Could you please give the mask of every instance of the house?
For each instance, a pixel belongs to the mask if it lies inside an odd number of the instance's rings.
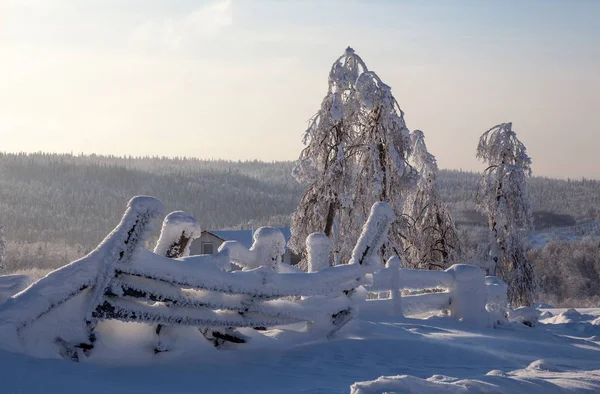
[[[221,244],[226,241],[237,241],[248,249],[252,246],[254,230],[205,230],[201,232],[200,237],[192,241],[190,248],[190,255],[207,254],[212,254],[217,252]],[[292,265],[296,265],[300,262],[301,258],[286,247],[286,252],[284,256],[283,261]],[[291,237],[291,232],[289,227],[278,227],[284,236],[287,245]]]

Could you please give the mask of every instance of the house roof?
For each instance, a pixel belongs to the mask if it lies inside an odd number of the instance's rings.
[[[236,241],[244,246],[249,249],[252,245],[253,241],[253,236],[254,230],[206,230],[207,232],[212,234],[217,237],[225,241]],[[277,227],[282,233],[284,237],[287,245],[291,236],[291,232],[289,227]]]

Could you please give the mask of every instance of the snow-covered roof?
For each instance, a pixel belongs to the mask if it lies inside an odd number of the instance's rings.
[[[212,234],[226,241],[236,241],[238,242],[247,248],[251,248],[253,241],[253,235],[255,230],[207,230],[207,232]],[[291,236],[291,231],[289,227],[277,227],[282,233],[284,237],[287,245]]]

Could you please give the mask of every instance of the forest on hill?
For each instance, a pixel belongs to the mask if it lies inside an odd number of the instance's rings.
[[[0,224],[4,225],[7,242],[6,270],[38,268],[55,268],[81,256],[96,246],[118,222],[129,199],[136,194],[157,196],[165,205],[168,211],[185,210],[192,214],[205,229],[254,228],[263,225],[287,225],[304,189],[291,175],[295,162],[234,161],[155,157],[126,157],[60,154],[18,154],[0,153]],[[528,181],[528,189],[534,212],[534,223],[537,229],[578,224],[600,219],[600,182],[596,180],[562,180],[533,176]],[[474,202],[480,173],[441,169],[438,179],[440,194],[447,204],[472,255],[477,252],[477,244],[485,241],[486,218],[476,211]],[[600,262],[592,261],[600,270]]]

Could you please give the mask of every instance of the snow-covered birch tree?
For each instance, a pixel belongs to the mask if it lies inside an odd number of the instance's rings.
[[[386,202],[394,209],[397,218],[401,217],[403,202],[407,191],[414,187],[418,175],[413,167],[408,164],[408,157],[411,151],[410,134],[404,120],[404,114],[391,92],[391,88],[387,85],[372,71],[366,71],[360,75],[356,83],[357,97],[360,102],[357,133],[355,137],[356,155],[355,162],[356,176],[355,181],[353,223],[352,234],[360,234],[360,228],[368,216],[371,205],[378,201]],[[396,220],[392,225],[387,240],[381,248],[385,258],[396,254],[402,242],[400,221]],[[355,236],[344,238],[353,241]]]
[[[508,299],[512,307],[532,305],[535,286],[534,270],[531,263],[527,258],[520,231],[531,227],[532,223],[531,209],[526,187],[526,179],[531,173],[531,160],[526,151],[525,147],[512,129],[512,123],[502,123],[486,131],[480,138],[477,150],[477,157],[490,165],[484,172],[477,195],[477,208],[483,213],[487,214],[490,233],[490,244],[487,269],[489,274],[498,276],[508,284]]]
[[[389,203],[399,216],[401,210],[403,191],[410,184],[415,172],[406,160],[410,151],[409,132],[405,124],[402,113],[388,86],[373,72],[369,70],[363,61],[350,47],[333,65],[329,75],[329,88],[319,111],[311,120],[304,137],[305,148],[301,154],[294,175],[298,181],[307,183],[308,187],[292,217],[292,232],[291,247],[298,252],[303,251],[306,237],[313,232],[322,232],[332,239],[334,255],[339,262],[347,261],[374,202],[383,201]],[[384,248],[389,256],[400,241],[397,226],[393,225]]]
[[[329,74],[327,93],[322,102],[320,110],[309,122],[309,126],[304,135],[303,141],[306,146],[301,153],[293,175],[300,182],[309,184],[298,205],[292,217],[292,237],[290,241],[291,247],[298,252],[303,251],[306,239],[312,232],[322,232],[334,240],[338,238],[333,232],[335,219],[342,215],[342,209],[352,209],[351,187],[352,181],[352,165],[351,165],[353,133],[357,108],[357,102],[355,98],[355,84],[359,74],[367,69],[363,61],[351,48],[347,48],[344,54],[334,62]],[[334,253],[340,245],[335,245]]]
[[[415,269],[444,269],[457,262],[461,252],[461,244],[452,218],[446,206],[441,199],[436,183],[438,168],[436,158],[428,151],[425,143],[424,134],[421,130],[414,130],[411,134],[412,153],[409,161],[419,174],[417,187],[409,193],[404,204],[403,215],[405,221],[404,240],[403,246],[405,250],[406,266]]]

